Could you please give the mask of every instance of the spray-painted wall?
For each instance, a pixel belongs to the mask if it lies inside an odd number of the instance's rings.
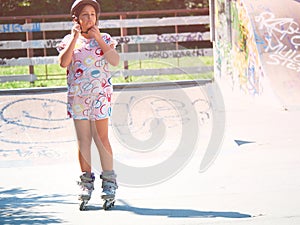
[[[232,87],[252,95],[260,95],[270,86],[272,90],[285,106],[300,105],[300,9],[300,0],[285,0],[283,5],[283,0],[215,0],[215,54],[216,72],[222,79],[226,79],[230,83]]]
[[[216,21],[215,59],[216,67],[216,74],[229,81],[233,88],[237,88],[252,95],[259,95],[262,91],[262,79],[264,75],[260,60],[259,54],[256,43],[255,36],[250,19],[248,15],[247,10],[242,0],[231,1],[229,0],[217,0],[215,5],[216,9],[215,21]]]
[[[281,67],[289,73],[294,72],[300,73],[300,13],[300,0],[285,0],[283,5],[283,1],[276,0],[272,1],[260,0],[261,1],[255,0],[250,1],[248,0],[243,0],[247,3],[249,10],[249,15],[255,27],[254,30],[257,41],[257,47],[261,56],[266,55],[264,62],[269,65],[273,65],[279,68]]]

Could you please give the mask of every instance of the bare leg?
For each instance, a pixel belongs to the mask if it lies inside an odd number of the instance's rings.
[[[113,155],[112,150],[108,136],[108,119],[104,119],[102,120],[93,121],[92,123],[93,131],[93,137],[96,144],[99,152],[102,169],[104,171],[112,171],[113,169]]]
[[[78,153],[79,161],[82,173],[83,172],[87,172],[91,173],[91,143],[92,139],[91,122],[88,120],[74,120],[74,123],[77,136],[78,148]]]

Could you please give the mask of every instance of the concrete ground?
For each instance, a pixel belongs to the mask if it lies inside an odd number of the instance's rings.
[[[78,188],[76,184],[80,171],[77,161],[76,140],[72,121],[65,117],[65,92],[10,95],[0,95],[0,224],[124,224],[187,225],[196,224],[272,224],[285,225],[300,224],[300,158],[299,145],[300,110],[295,109],[286,111],[272,95],[259,98],[253,98],[234,93],[224,88],[219,92],[209,84],[205,86],[182,86],[174,88],[123,89],[114,91],[114,115],[110,124],[110,135],[114,152],[119,182],[116,206],[112,210],[103,211],[100,196],[99,163],[96,158],[92,165],[97,175],[94,192],[87,211],[79,211],[79,204],[77,198]]]
[[[110,123],[110,137],[114,151],[116,171],[118,175],[119,186],[116,205],[112,210],[104,211],[102,207],[100,181],[98,176],[101,170],[95,147],[93,144],[93,169],[97,176],[94,193],[86,211],[79,211],[77,180],[80,172],[77,160],[76,139],[72,121],[66,118],[66,94],[63,89],[59,91],[38,91],[19,94],[1,91],[0,96],[0,225],[39,224],[115,224],[130,225],[134,224],[177,225],[208,224],[268,225],[300,225],[300,138],[299,77],[297,73],[287,72],[287,68],[281,69],[265,64],[269,59],[269,55],[263,54],[262,59],[272,86],[264,85],[265,92],[262,96],[254,98],[233,92],[224,84],[221,91],[213,85],[178,85],[174,87],[164,87],[155,84],[150,87],[140,87],[116,89],[113,100],[114,107],[112,119]],[[280,7],[267,0],[260,1],[256,0],[250,3],[269,7],[276,18],[297,17],[296,2]],[[263,7],[252,7],[251,15],[258,15]],[[286,10],[295,12],[295,14],[286,14]],[[274,7],[280,11],[272,11]]]

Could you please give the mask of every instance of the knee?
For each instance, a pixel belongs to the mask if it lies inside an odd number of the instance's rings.
[[[99,136],[99,138],[102,144],[105,146],[109,144],[110,144],[108,136]]]
[[[77,139],[79,147],[84,148],[89,147],[91,145],[92,139],[91,137],[86,137],[82,138],[78,138],[78,141]]]

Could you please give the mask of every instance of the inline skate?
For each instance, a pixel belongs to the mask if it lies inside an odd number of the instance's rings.
[[[79,210],[80,208],[80,211],[86,210],[86,207],[91,197],[92,193],[94,189],[94,183],[95,177],[93,173],[85,172],[80,176],[80,180],[78,183],[79,187],[80,185],[81,192],[79,195],[80,205]]]
[[[115,203],[115,198],[116,190],[118,187],[116,180],[116,173],[115,175],[114,171],[103,171],[100,177],[102,180],[102,186],[103,190],[101,196],[101,197],[104,201],[103,208],[105,210],[107,210],[113,207]]]

